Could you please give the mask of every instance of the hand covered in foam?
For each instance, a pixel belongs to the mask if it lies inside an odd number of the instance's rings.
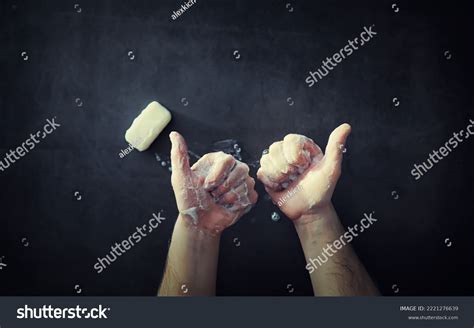
[[[331,198],[341,172],[341,166],[345,141],[351,130],[349,124],[342,124],[331,133],[324,156],[319,146],[310,139],[302,135],[292,134],[286,135],[283,141],[275,142],[270,146],[268,154],[263,155],[260,161],[261,166],[257,173],[257,177],[264,185],[271,198],[290,219],[296,220],[304,215],[317,213],[321,209],[330,204]]]
[[[248,175],[249,169],[247,165],[222,152],[218,152],[206,154],[190,168],[187,146],[183,137],[178,132],[171,132],[170,139],[172,144],[171,155],[172,173],[171,180],[179,212],[193,227],[214,235],[220,234],[224,229],[233,224],[243,215],[248,212],[258,199],[258,195],[254,189],[255,181]]]

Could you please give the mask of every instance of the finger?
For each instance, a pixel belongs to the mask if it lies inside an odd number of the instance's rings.
[[[220,204],[226,204],[231,205],[235,209],[236,207],[241,208],[247,206],[251,203],[249,197],[249,191],[254,191],[255,181],[252,177],[248,177],[244,182],[239,185],[232,188],[226,193],[222,195],[218,202]]]
[[[273,146],[274,152],[263,155],[260,160],[260,168],[263,174],[273,183],[277,184],[287,179],[288,175],[288,168],[285,174],[285,169],[281,168],[278,163],[280,155]]]
[[[280,188],[279,184],[274,182],[270,180],[266,173],[264,169],[260,168],[259,169],[257,172],[257,178],[263,183],[265,187],[274,190],[276,190]]]
[[[236,160],[231,155],[223,154],[216,158],[209,171],[204,183],[204,189],[209,190],[215,189],[218,185],[222,184],[236,164]]]
[[[222,184],[218,185],[216,189],[210,193],[215,197],[219,197],[223,194],[229,191],[230,189],[239,185],[248,177],[249,169],[248,165],[237,160],[233,170],[229,174]]]
[[[325,155],[328,161],[340,165],[343,155],[343,150],[345,147],[346,140],[351,131],[351,127],[348,123],[344,123],[335,129],[330,135],[326,149]]]
[[[258,193],[254,190],[253,190],[249,193],[249,197],[250,203],[253,204],[251,205],[256,204],[256,203],[258,199]]]
[[[322,152],[320,148],[315,144],[313,140],[302,135],[294,134],[288,134],[283,141],[283,149],[284,155],[288,163],[301,169],[305,169],[311,162],[315,156],[322,156]]]
[[[273,160],[273,165],[276,171],[280,173],[280,176],[276,179],[271,178],[274,182],[279,182],[287,179],[288,175],[296,173],[297,167],[292,165],[288,162],[284,153],[284,141],[280,141],[272,144],[269,148],[269,154],[271,157],[272,162]]]
[[[169,136],[172,145],[171,149],[171,153],[172,179],[172,183],[185,184],[187,180],[187,178],[191,176],[191,171],[189,165],[189,159],[187,151],[187,146],[185,140],[178,132],[172,131]]]
[[[198,176],[206,177],[209,173],[209,171],[213,164],[218,153],[214,152],[212,153],[208,153],[204,155],[196,162],[191,166],[191,171],[192,171]]]

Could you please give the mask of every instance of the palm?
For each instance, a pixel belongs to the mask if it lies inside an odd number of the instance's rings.
[[[208,154],[204,156],[190,168],[186,144],[183,137],[174,131],[170,136],[172,143],[171,159],[172,163],[172,183],[179,213],[191,221],[194,227],[216,234],[237,221],[257,200],[257,195],[253,188],[254,182],[248,175],[248,166],[246,170],[244,164],[221,152]],[[233,175],[243,173],[236,179],[229,181]]]
[[[222,205],[217,203],[209,192],[204,187],[205,176],[196,174],[194,170],[200,172],[200,165],[194,166],[185,184],[175,186],[174,189],[176,195],[180,194],[182,196],[176,197],[178,210],[182,214],[187,215],[192,219],[194,224],[201,227],[210,228],[213,232],[217,233],[232,224],[238,214],[229,211]]]
[[[306,214],[318,208],[323,207],[329,204],[337,181],[337,177],[330,174],[330,168],[335,163],[329,163],[324,157],[321,161],[313,163],[296,181],[285,190],[280,192],[274,193],[272,197],[273,200],[286,199],[282,203],[281,210],[290,218],[299,218],[302,214]]]
[[[341,145],[343,146],[350,131],[350,125],[344,124],[333,131],[329,139],[324,157],[319,147],[311,139],[297,135],[288,135],[283,141],[273,144],[265,161],[262,156],[262,166],[258,173],[259,178],[264,184],[273,201],[289,218],[294,220],[299,218],[304,214],[309,214],[329,204],[340,174],[342,155]],[[298,170],[295,178],[295,166]],[[285,156],[281,156],[282,151]]]

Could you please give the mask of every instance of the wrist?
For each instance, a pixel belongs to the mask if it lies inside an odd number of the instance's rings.
[[[297,219],[293,220],[295,227],[302,227],[309,224],[318,223],[324,223],[323,221],[327,220],[332,217],[335,210],[331,202],[320,207],[314,208],[306,212],[301,214]]]
[[[330,202],[328,205],[320,208],[316,211],[302,215],[298,219],[294,221],[295,228],[299,236],[302,241],[315,240],[322,241],[331,238],[344,231],[334,208]]]
[[[216,239],[220,239],[221,234],[223,230],[214,229],[212,230],[198,224],[194,224],[191,219],[190,221],[185,215],[179,214],[176,222],[175,227],[179,229],[181,232],[186,234],[189,239],[200,241],[211,241]]]

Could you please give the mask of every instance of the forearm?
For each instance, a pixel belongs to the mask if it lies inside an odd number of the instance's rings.
[[[350,245],[342,237],[345,231],[332,205],[332,203],[315,214],[305,215],[295,221],[295,227],[298,233],[305,256],[308,262],[307,268],[310,272],[311,280],[315,294],[319,296],[342,296],[365,295],[378,295],[379,293],[372,280]],[[339,240],[339,242],[334,243],[335,240]]]
[[[219,248],[220,236],[213,236],[207,233],[197,230],[179,215],[174,228],[164,275],[158,294],[161,296],[176,296],[181,295],[198,296],[208,296],[215,295],[215,288]]]

